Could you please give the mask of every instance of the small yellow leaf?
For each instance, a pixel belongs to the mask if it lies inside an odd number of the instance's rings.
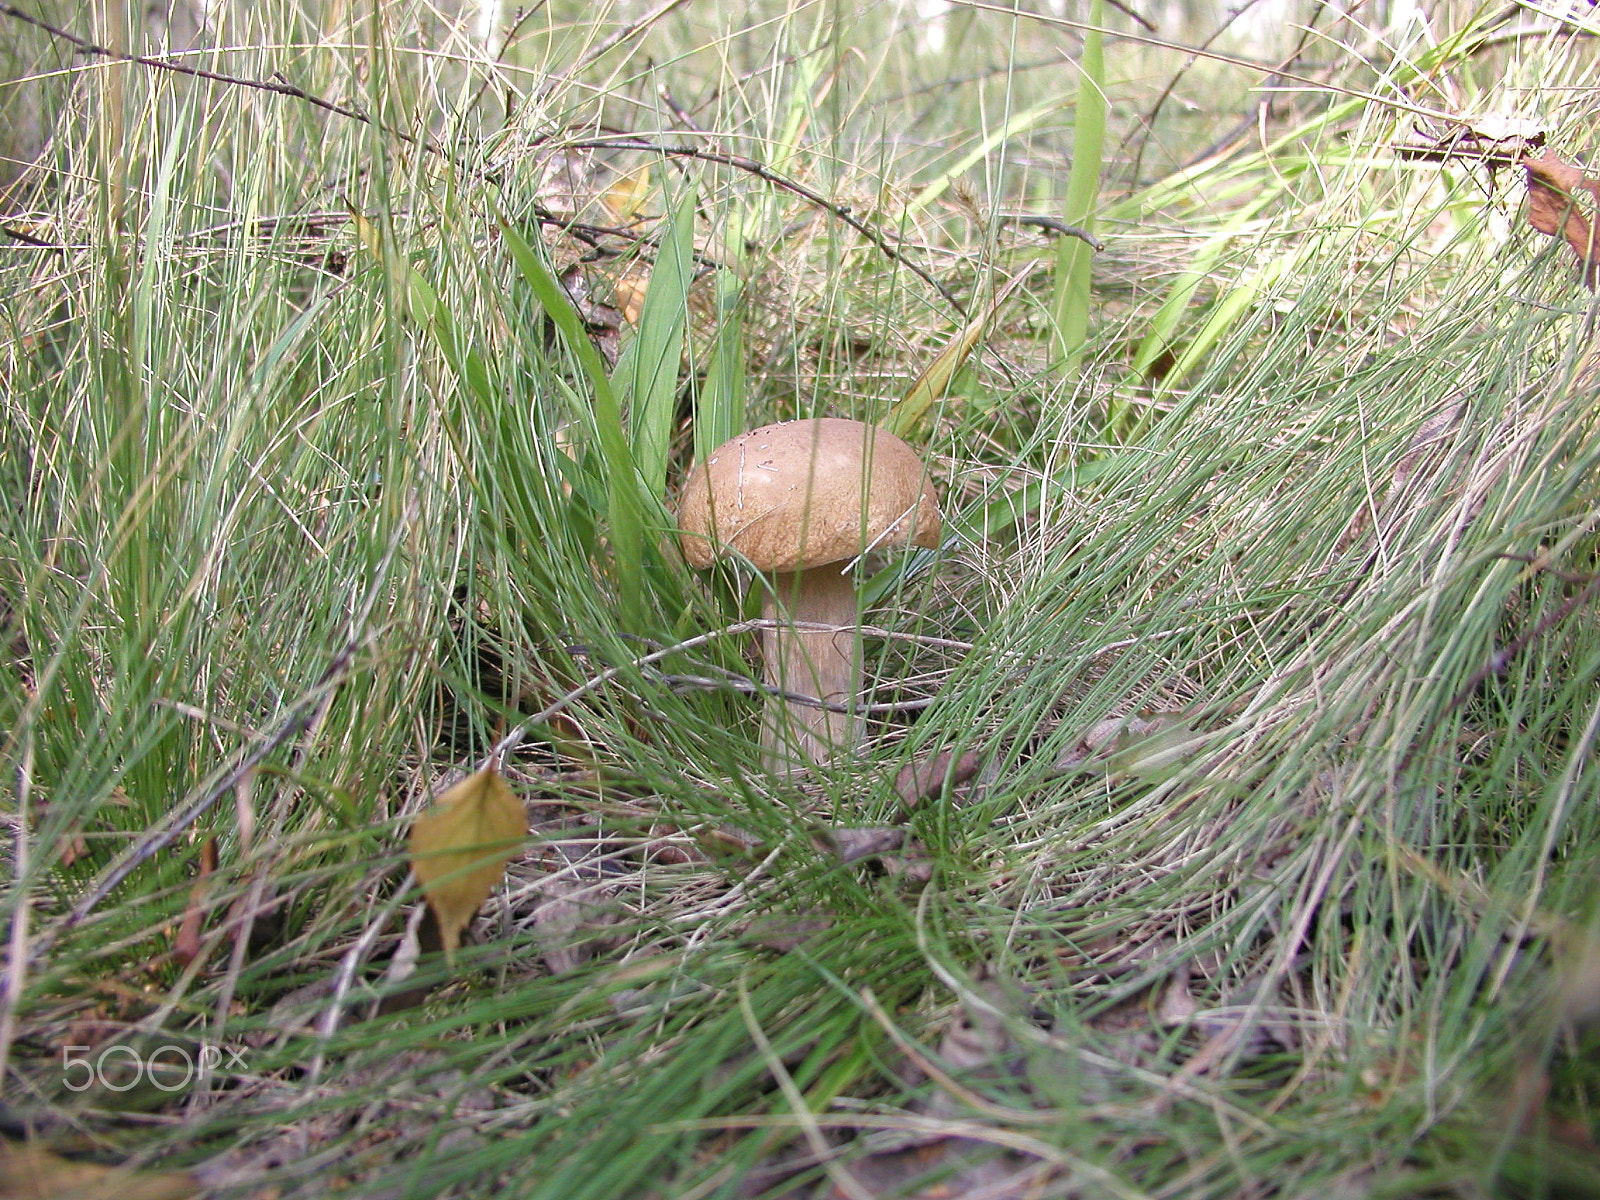
[[[640,214],[651,194],[651,168],[647,163],[633,171],[620,175],[602,195],[602,201],[614,220],[621,225],[631,221]]]
[[[183,1173],[147,1172],[66,1160],[36,1145],[0,1141],[0,1196],[23,1200],[188,1200],[201,1194],[201,1185],[192,1177]]]
[[[459,945],[460,933],[503,876],[505,865],[527,832],[525,809],[495,769],[487,767],[449,787],[412,825],[409,841],[414,872],[434,912],[447,955],[452,955]]]
[[[358,238],[370,254],[386,269],[395,288],[407,297],[409,314],[412,318],[424,323],[437,320],[442,311],[437,292],[424,276],[390,246],[385,243],[382,228],[346,202],[346,208],[353,221]]]
[[[942,396],[956,373],[970,355],[1003,305],[1026,278],[1029,271],[1025,268],[999,288],[990,303],[959,332],[918,377],[905,395],[893,408],[884,424],[889,431],[899,436],[911,436],[929,407]]]

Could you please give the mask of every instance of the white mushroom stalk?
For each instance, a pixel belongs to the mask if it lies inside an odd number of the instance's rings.
[[[853,580],[840,561],[794,573],[778,574],[764,598],[763,615],[770,623],[762,637],[766,682],[783,692],[819,699],[823,707],[790,700],[768,706],[763,720],[763,741],[775,761],[792,748],[812,762],[826,761],[836,748],[856,746],[861,740],[862,722],[854,707],[861,694],[858,599]]]
[[[908,545],[936,547],[942,527],[936,498],[915,450],[893,435],[857,421],[826,418],[768,425],[730,440],[697,465],[685,482],[679,514],[681,546],[690,565],[704,569],[723,556],[743,558],[768,578],[763,614],[772,622],[763,638],[765,681],[779,692],[813,698],[810,703],[790,699],[770,702],[762,724],[769,762],[778,770],[825,760],[860,743],[863,725],[855,709],[862,691],[858,599],[848,566],[866,550],[885,551]]]

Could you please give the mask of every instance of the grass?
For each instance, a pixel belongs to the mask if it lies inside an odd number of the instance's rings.
[[[1264,74],[1164,44],[1107,6],[1102,67],[1077,74],[1088,6],[1059,20],[958,7],[939,47],[910,10],[685,5],[653,15],[556,3],[526,14],[492,62],[471,31],[419,8],[266,2],[234,11],[187,65],[290,86],[369,120],[259,89],[88,56],[1,14],[28,108],[60,114],[45,150],[6,195],[0,278],[0,599],[8,944],[1,1042],[6,1132],[77,1160],[192,1173],[220,1195],[875,1196],[1575,1196],[1600,1194],[1594,1159],[1597,788],[1596,462],[1593,309],[1568,250],[1522,224],[1518,173],[1396,156],[1420,110],[1533,114],[1568,162],[1594,158],[1589,43],[1559,23],[1510,38],[1504,12],[1442,4],[1389,32],[1309,5],[1279,45],[1218,41],[1219,52],[1286,63],[1277,92],[1250,92]],[[898,422],[934,465],[948,539],[865,580],[873,735],[858,757],[794,781],[761,770],[749,579],[689,573],[671,540],[671,493],[692,460],[733,430],[823,413]],[[426,802],[535,716],[503,764],[534,831],[453,964],[404,949],[420,917],[404,834]],[[1093,222],[1105,250],[1051,240],[1016,214]],[[1098,182],[1064,165],[1103,119]],[[134,1078],[130,1062],[179,1062],[179,1047],[206,1071]],[[889,830],[889,850],[853,859],[859,829]],[[910,765],[952,780],[905,799]],[[86,10],[51,19],[104,43]],[[85,1091],[67,1062],[105,1064]]]

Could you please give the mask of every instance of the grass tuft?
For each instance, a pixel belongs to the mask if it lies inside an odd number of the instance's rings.
[[[7,7],[0,112],[41,114],[0,189],[0,818],[6,826],[0,1089],[5,1130],[74,1161],[172,1171],[234,1196],[765,1197],[931,1195],[1596,1195],[1595,1071],[1600,389],[1591,304],[1569,246],[1526,225],[1519,173],[1416,142],[1443,117],[1517,114],[1567,163],[1593,163],[1595,67],[1582,17],[1435,3],[1394,19],[1305,2],[1283,23],[1151,29],[1117,4],[1054,16],[994,8],[543,4],[489,24],[420,7],[261,2],[160,31],[123,6]],[[693,461],[744,427],[816,414],[890,422],[924,451],[948,522],[943,546],[862,572],[869,737],[858,755],[797,778],[761,768],[753,581],[690,573],[675,547],[672,494]],[[493,759],[527,810],[530,835],[451,959],[408,871],[406,834],[433,797]]]

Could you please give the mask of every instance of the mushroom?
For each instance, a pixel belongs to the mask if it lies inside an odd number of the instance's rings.
[[[684,485],[679,509],[680,543],[689,565],[702,570],[720,558],[740,557],[769,578],[762,615],[770,622],[763,634],[764,679],[782,692],[813,696],[840,710],[790,701],[769,703],[762,734],[771,760],[780,767],[793,760],[793,747],[818,764],[860,741],[861,720],[853,710],[861,690],[858,604],[849,564],[864,553],[910,545],[936,547],[942,530],[937,500],[917,452],[891,433],[854,420],[821,417],[764,426],[731,439],[694,467]]]

